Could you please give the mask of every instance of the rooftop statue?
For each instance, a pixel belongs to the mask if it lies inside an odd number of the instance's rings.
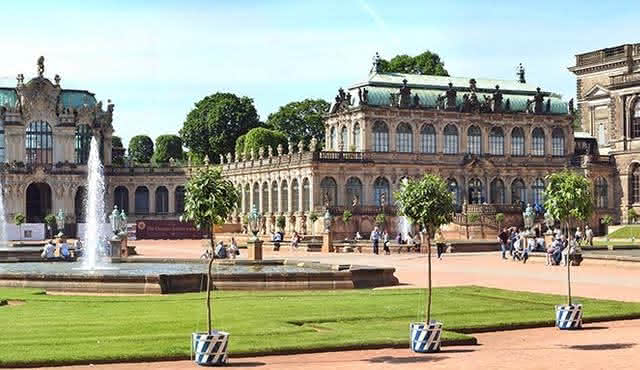
[[[415,93],[413,97],[413,106],[415,107],[419,107],[420,103],[420,99],[417,93]]]
[[[437,109],[442,110],[445,108],[445,98],[447,98],[443,95],[439,95],[436,99],[436,107]]]
[[[317,145],[317,139],[314,137],[312,137],[310,143],[309,147],[309,151],[314,152],[316,151]]]
[[[511,111],[511,107],[510,100],[508,97],[505,102],[504,109],[505,112],[509,112]]]
[[[460,112],[470,112],[471,110],[471,106],[469,98],[469,94],[464,94],[463,96],[463,100],[460,108]]]
[[[379,73],[381,70],[381,60],[378,52],[376,52],[373,58],[372,65],[372,69],[371,67],[370,73]]]
[[[544,97],[542,93],[540,88],[538,87],[536,90],[536,95],[535,95],[533,100],[527,100],[527,110],[530,111],[530,106],[533,102],[534,104],[533,114],[541,114],[543,113],[543,109]]]
[[[402,107],[407,107],[410,105],[411,93],[411,89],[408,87],[407,82],[409,82],[405,79],[402,80],[403,84],[399,91],[400,99],[399,105]]]
[[[37,61],[37,67],[38,75],[39,77],[43,77],[44,71],[44,60],[45,60],[43,56],[40,56]]]
[[[546,102],[545,109],[545,113],[550,113],[551,111],[551,100],[549,97]]]
[[[470,89],[472,92],[476,92],[477,90],[476,85],[477,83],[475,79],[473,78],[469,80],[470,88]]]
[[[368,103],[368,90],[365,88],[358,88],[358,96],[360,104],[365,105],[369,104]]]
[[[525,74],[525,70],[522,64],[521,62],[517,68],[517,71],[518,81],[523,84],[526,83]]]
[[[574,104],[574,100],[575,99],[571,98],[568,103],[568,111],[570,114],[574,114],[575,113]]]
[[[480,103],[475,92],[472,92],[470,98],[470,103],[469,101],[470,106],[470,110],[473,112],[479,112],[480,110]]]
[[[455,110],[456,108],[456,103],[457,93],[451,82],[450,81],[448,85],[449,87],[446,93],[446,110]]]
[[[503,95],[498,84],[497,86],[496,84],[492,99],[493,105],[493,112],[498,113],[502,113],[503,109]]]

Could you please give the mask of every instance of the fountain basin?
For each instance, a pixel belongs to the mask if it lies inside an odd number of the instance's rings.
[[[129,258],[125,260],[115,259],[108,270],[82,271],[82,264],[78,262],[58,262],[0,263],[0,286],[9,287],[28,287],[39,288],[54,292],[124,294],[164,294],[206,291],[206,277],[207,261],[198,259],[175,259]],[[394,275],[395,269],[352,265],[336,265],[294,260],[270,260],[258,261],[236,260],[224,260],[215,263],[211,274],[215,290],[283,290],[368,288],[397,285],[398,281]]]

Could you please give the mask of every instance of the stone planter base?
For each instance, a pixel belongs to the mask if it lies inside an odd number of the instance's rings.
[[[213,330],[211,333],[192,333],[192,349],[194,356],[194,362],[199,365],[204,366],[222,366],[227,364],[227,352],[229,333],[220,331]]]
[[[440,352],[441,336],[443,324],[432,319],[428,325],[422,322],[414,323],[410,323],[410,332],[411,348],[414,352],[423,353],[431,353]]]
[[[582,322],[583,312],[581,304],[574,304],[570,305],[556,305],[556,327],[563,330],[578,329],[582,329]]]

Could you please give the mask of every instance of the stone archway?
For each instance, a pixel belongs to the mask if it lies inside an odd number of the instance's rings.
[[[51,188],[47,183],[39,182],[34,182],[27,187],[26,194],[26,219],[28,223],[43,223],[45,216],[52,212],[52,193]]]

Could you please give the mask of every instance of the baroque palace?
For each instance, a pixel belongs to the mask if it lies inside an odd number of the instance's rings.
[[[396,228],[394,196],[405,178],[416,178],[429,171],[445,178],[460,210],[448,231],[462,237],[488,236],[486,231],[477,236],[477,226],[495,230],[495,213],[504,213],[508,224],[520,224],[523,205],[542,205],[546,174],[568,168],[582,173],[592,179],[596,212],[590,223],[598,231],[604,215],[611,215],[615,221],[627,222],[627,209],[636,206],[640,213],[640,165],[637,154],[640,149],[640,44],[635,44],[576,55],[576,66],[570,68],[578,77],[576,110],[557,95],[527,82],[522,67],[514,80],[430,76],[380,72],[377,58],[366,80],[339,91],[325,121],[325,141],[321,152],[317,141],[289,143],[288,147],[264,148],[255,153],[227,153],[218,160],[224,175],[234,183],[243,196],[231,223],[240,223],[254,204],[264,216],[265,231],[274,230],[278,215],[286,218],[286,231],[319,232],[323,229],[322,215],[327,208],[333,216],[337,236],[372,230],[377,215],[386,214],[385,227],[394,233]],[[84,222],[82,201],[91,136],[99,140],[107,185],[107,209],[116,204],[134,220],[177,219],[184,206],[184,184],[195,167],[170,164],[162,166],[114,166],[111,162],[114,105],[108,102],[105,109],[89,91],[62,89],[59,75],[51,81],[44,76],[44,58],[39,59],[37,76],[27,82],[18,74],[16,87],[0,88],[0,155],[7,219],[19,212],[26,214],[28,222],[41,223],[45,215],[64,208],[69,226]],[[574,132],[572,124],[576,114],[580,114],[584,132]],[[343,210],[350,210],[354,217],[348,224],[342,221]]]

